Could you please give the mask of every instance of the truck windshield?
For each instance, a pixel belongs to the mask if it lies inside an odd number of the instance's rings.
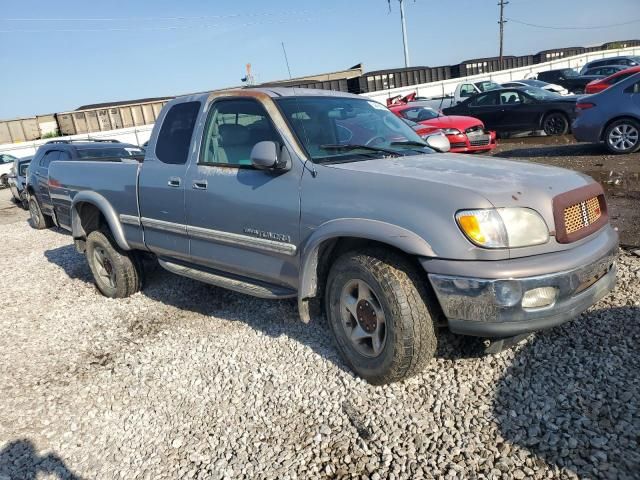
[[[372,158],[386,158],[392,156],[416,155],[433,152],[415,132],[412,128],[379,103],[362,98],[328,97],[284,97],[275,99],[290,126],[314,162],[333,162]]]

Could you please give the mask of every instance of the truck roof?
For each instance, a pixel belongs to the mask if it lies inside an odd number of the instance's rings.
[[[183,99],[188,97],[194,99],[203,100],[207,98],[211,95],[218,96],[233,96],[236,92],[240,97],[253,96],[257,97],[262,95],[266,95],[272,98],[287,97],[304,97],[313,96],[336,97],[342,97],[367,99],[359,95],[343,92],[319,89],[286,87],[263,87],[259,88],[247,88],[227,90],[208,91],[193,95],[187,95],[176,98]]]

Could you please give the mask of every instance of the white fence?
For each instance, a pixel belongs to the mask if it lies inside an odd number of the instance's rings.
[[[539,72],[564,68],[571,68],[580,69],[586,62],[606,57],[628,55],[640,55],[640,46],[627,48],[593,52],[559,59],[551,61],[513,69],[487,73],[435,82],[408,86],[362,94],[384,104],[387,99],[399,95],[404,96],[414,92],[423,97],[436,97],[452,95],[459,83],[470,81],[490,80],[500,83],[533,77]]]
[[[154,125],[144,125],[146,126],[133,127],[115,130],[90,133],[44,139],[33,141],[19,143],[0,145],[0,153],[10,154],[16,157],[23,157],[33,155],[39,146],[53,140],[62,140],[75,139],[79,140],[86,139],[114,139],[126,143],[137,145],[141,145],[149,139]]]
[[[593,52],[524,67],[435,82],[415,85],[362,94],[385,104],[387,98],[399,95],[403,96],[416,92],[418,96],[433,97],[452,95],[459,83],[469,81],[492,80],[498,83],[533,77],[539,72],[563,68],[580,68],[589,61],[607,57],[625,55],[640,55],[640,46],[627,48]],[[141,145],[149,139],[153,125],[146,125],[115,130],[61,137],[56,137],[55,140],[66,139],[108,138],[137,145]],[[19,157],[33,155],[39,146],[54,139],[46,139],[20,143],[0,145],[0,153],[10,154]]]

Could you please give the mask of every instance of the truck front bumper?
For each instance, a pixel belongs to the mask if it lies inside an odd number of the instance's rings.
[[[576,317],[606,295],[614,288],[616,280],[617,234],[607,226],[596,238],[574,249],[523,258],[495,262],[453,262],[444,260],[426,259],[422,261],[448,322],[449,329],[454,333],[491,338],[506,338],[557,326]],[[485,272],[481,277],[450,274],[456,271],[464,271],[466,263],[467,270]],[[531,276],[517,275],[526,271],[539,273]],[[558,265],[566,267],[559,271],[553,271]],[[541,267],[548,269],[549,273],[540,273]],[[539,306],[540,297],[541,293],[544,306]],[[436,273],[438,266],[443,273]]]

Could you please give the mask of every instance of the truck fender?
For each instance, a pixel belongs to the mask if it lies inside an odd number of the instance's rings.
[[[74,239],[86,237],[86,233],[83,228],[78,209],[79,203],[87,203],[96,207],[103,215],[118,246],[124,250],[131,250],[126,240],[123,229],[117,214],[107,199],[95,191],[84,190],[76,194],[72,202],[71,211],[72,235]]]
[[[321,244],[326,241],[335,238],[346,237],[371,240],[389,245],[411,255],[431,257],[437,256],[431,246],[425,239],[413,232],[402,227],[381,221],[358,218],[347,218],[328,221],[318,227],[305,243],[301,251],[301,267],[299,276],[298,303],[301,319],[307,323],[310,319],[307,299],[317,297],[318,281],[318,270],[319,252]]]

